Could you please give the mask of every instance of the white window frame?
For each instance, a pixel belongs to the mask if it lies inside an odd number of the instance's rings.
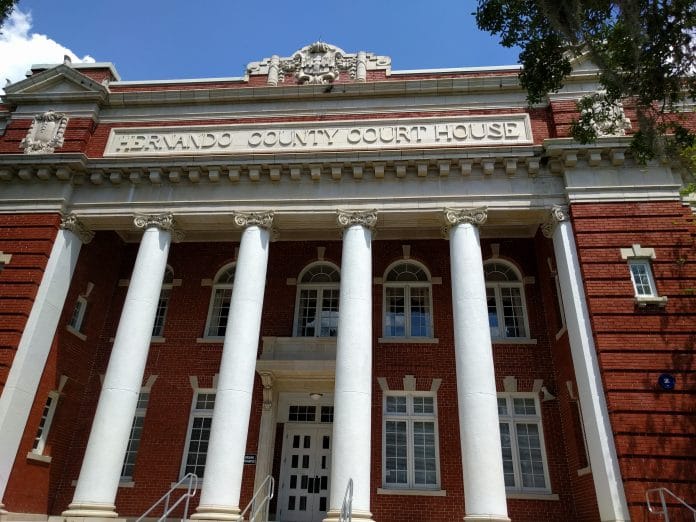
[[[193,392],[187,432],[180,469],[180,478],[183,478],[186,474],[187,463],[189,454],[189,449],[194,421],[197,418],[211,418],[212,420],[214,408],[208,409],[198,409],[196,408],[198,396],[202,394],[209,394],[216,395],[216,389],[212,388],[198,388]],[[198,476],[199,481],[204,477]],[[206,453],[206,465],[207,463],[207,451]]]
[[[37,455],[44,455],[44,451],[59,399],[60,395],[59,391],[52,391],[48,393],[44,406],[32,449],[30,453]]]
[[[231,268],[233,269],[236,276],[236,262],[232,262],[226,264],[217,272],[212,285],[211,294],[208,311],[204,333],[204,338],[223,338],[225,335],[211,335],[210,330],[212,326],[211,322],[212,322],[215,305],[215,297],[218,290],[233,289],[233,283],[219,283],[219,278]],[[230,302],[230,309],[229,313],[232,313]],[[231,298],[231,292],[230,294],[230,300]]]
[[[155,321],[153,327],[152,337],[159,338],[164,336],[164,328],[166,324],[166,318],[172,289],[174,285],[174,276],[173,269],[168,265],[167,265],[164,276],[156,311]]]
[[[636,304],[641,307],[649,305],[665,306],[668,300],[667,296],[660,296],[658,293],[656,283],[652,269],[652,260],[656,259],[655,248],[645,248],[638,244],[634,244],[629,248],[620,248],[621,258],[627,262],[634,293],[634,299]],[[645,268],[650,293],[642,293],[639,289],[633,269],[635,266],[641,266]]]
[[[512,270],[516,277],[516,281],[485,281],[486,290],[493,289],[495,298],[498,327],[497,326],[498,335],[494,335],[493,328],[489,326],[492,340],[503,340],[508,339],[523,340],[530,339],[530,334],[527,303],[526,298],[522,275],[517,267],[513,263],[497,258],[488,260],[483,263],[484,267],[484,276],[485,278],[486,266],[495,264],[502,265]],[[503,298],[501,292],[502,288],[514,288],[519,290],[522,309],[522,321],[525,332],[524,336],[507,336],[506,333],[504,313]]]
[[[320,335],[321,331],[321,316],[322,309],[321,304],[323,300],[323,294],[325,290],[333,290],[340,291],[340,268],[335,264],[325,261],[320,261],[311,264],[304,268],[297,280],[297,288],[295,306],[295,314],[293,324],[293,337],[326,337]],[[317,290],[315,321],[316,326],[313,336],[300,336],[300,301],[302,290]],[[312,269],[320,265],[329,266],[339,274],[339,282],[333,283],[306,283],[302,282],[303,277]]]
[[[382,406],[382,488],[386,490],[410,490],[425,491],[430,490],[439,491],[441,487],[441,468],[440,463],[438,413],[437,394],[429,391],[408,391],[390,390],[383,393]],[[387,421],[399,421],[406,422],[407,428],[407,484],[387,483],[386,453],[386,425]],[[413,422],[432,422],[434,427],[436,474],[436,484],[415,484],[414,432],[413,427]],[[414,414],[413,403],[413,397],[428,397],[433,399],[433,414]],[[387,413],[387,397],[406,397],[406,413]]]
[[[150,389],[143,387],[139,393],[137,406],[129,434],[129,438],[125,458],[121,470],[120,481],[125,482],[132,481],[133,477],[132,473],[130,474],[124,474],[129,453],[134,453],[137,460],[137,454],[139,450],[142,439],[142,432],[145,425],[141,426],[141,432],[137,440],[137,446],[135,450],[132,450],[132,446],[135,440],[133,437],[135,425],[138,419],[142,419],[143,423],[145,418],[150,396]],[[133,468],[135,468],[135,462],[133,462]]]
[[[499,412],[499,424],[510,424],[510,434],[515,486],[506,486],[506,491],[514,493],[551,493],[551,486],[541,412],[541,404],[537,393],[506,392],[497,394],[497,399],[506,399],[507,411],[506,415]],[[535,424],[538,428],[541,457],[543,465],[544,479],[546,486],[542,488],[523,486],[520,460],[520,454],[517,437],[517,426],[521,424]],[[515,414],[512,401],[516,399],[534,399],[536,414],[532,415]]]
[[[423,264],[412,259],[401,259],[388,266],[384,273],[383,282],[383,309],[382,313],[383,325],[382,330],[384,339],[403,339],[407,340],[418,339],[433,339],[434,335],[432,277],[430,272]],[[427,288],[428,292],[428,299],[429,315],[427,327],[427,335],[421,336],[414,336],[410,334],[411,330],[411,288]],[[387,293],[389,288],[404,288],[404,336],[392,335],[388,330],[387,320],[388,308],[388,298]],[[389,281],[387,277],[393,269],[402,264],[408,264],[416,266],[426,274],[427,281]]]
[[[76,301],[71,317],[68,324],[69,328],[73,329],[74,331],[82,333],[82,327],[87,306],[88,303],[86,298],[83,296],[79,296]]]

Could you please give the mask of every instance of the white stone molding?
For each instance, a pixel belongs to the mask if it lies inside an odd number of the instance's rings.
[[[553,243],[571,353],[587,442],[589,458],[601,520],[614,521],[626,521],[630,519],[604,391],[597,353],[592,332],[591,319],[587,304],[579,259],[571,224],[569,220],[563,219],[558,221],[553,233]]]
[[[506,376],[503,380],[503,390],[507,393],[514,393],[518,391],[518,379],[514,376]]]
[[[357,211],[337,210],[337,222],[340,228],[345,229],[355,225],[359,225],[368,229],[372,230],[376,224],[377,220],[377,210],[361,211]]]
[[[0,453],[0,500],[3,498],[24,430],[54,337],[82,244],[77,235],[62,229],[58,232],[45,268],[43,276],[18,346],[4,387],[0,396],[0,448],[4,448]]]
[[[562,222],[570,220],[569,208],[564,205],[553,205],[546,222],[541,225],[543,235],[548,238],[552,238],[557,225]]]
[[[237,226],[245,228],[252,226],[257,226],[264,229],[269,230],[272,228],[274,215],[273,211],[266,211],[264,212],[252,212],[248,213],[238,212],[234,212],[234,221]]]
[[[138,397],[142,389],[144,372],[149,350],[171,239],[171,232],[155,226],[148,226],[141,240],[114,341],[80,473],[72,502],[61,516],[82,519],[94,517],[101,518],[113,518],[117,516],[115,512],[115,501],[134,416],[136,412]]]
[[[405,375],[403,379],[403,390],[406,391],[415,391],[416,389],[416,380],[415,376],[411,375]]]
[[[272,408],[273,398],[273,375],[268,372],[263,372],[259,374],[262,382],[263,390],[263,410],[269,410]]]
[[[298,50],[292,56],[283,58],[275,55],[258,62],[250,62],[247,67],[247,75],[268,75],[267,85],[275,86],[282,82],[287,74],[293,75],[299,84],[330,84],[338,77],[341,71],[347,72],[351,79],[361,83],[367,81],[367,70],[384,70],[388,75],[391,65],[391,58],[384,56],[379,56],[362,51],[355,53],[348,53],[338,47],[321,41],[317,41]]]
[[[626,116],[624,111],[623,104],[619,101],[609,102],[606,98],[606,92],[598,92],[593,95],[594,101],[591,108],[587,108],[581,109],[581,117],[590,116],[589,126],[596,133],[597,137],[618,136],[626,136],[626,130],[631,129],[631,122]]]
[[[75,214],[71,213],[63,216],[61,220],[60,228],[72,232],[85,244],[90,243],[95,234],[84,226],[84,225]]]
[[[7,254],[1,251],[0,252],[0,270],[2,270],[6,265],[10,263],[12,256],[11,254]]]
[[[62,146],[64,142],[64,133],[68,123],[68,117],[64,114],[50,110],[35,116],[26,137],[22,141],[20,145],[24,150],[24,154],[34,154],[53,153],[55,149]]]
[[[634,244],[629,248],[621,248],[620,251],[622,260],[627,260],[631,258],[639,258],[656,259],[655,248],[644,248],[639,245],[641,244]]]
[[[277,415],[277,402],[273,387],[274,381],[274,377],[272,373],[267,371],[258,371],[259,375],[261,379],[263,387],[263,408],[261,416],[259,434],[257,448],[257,459],[255,472],[254,491],[258,490],[266,479],[272,472],[273,457],[275,442]]]

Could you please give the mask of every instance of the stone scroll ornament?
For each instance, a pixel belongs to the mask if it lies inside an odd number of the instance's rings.
[[[377,210],[361,211],[350,211],[338,210],[337,222],[340,227],[344,229],[354,225],[359,225],[371,229],[373,229],[377,221]]]
[[[234,213],[234,220],[236,225],[240,227],[258,226],[258,227],[266,229],[272,229],[274,213],[270,211],[265,212],[252,212],[246,213],[240,212]]]
[[[72,232],[79,237],[83,244],[88,244],[92,240],[95,234],[84,226],[84,225],[75,214],[72,213],[62,216],[60,227],[61,228]]]
[[[26,137],[22,141],[20,145],[24,150],[24,154],[30,154],[53,153],[55,149],[63,146],[64,140],[64,135],[68,122],[68,117],[64,114],[51,110],[35,116]]]
[[[558,223],[569,220],[569,210],[567,206],[563,205],[553,205],[546,222],[541,225],[543,235],[548,238],[552,238],[554,230]]]
[[[137,228],[147,229],[148,228],[154,227],[171,232],[173,241],[178,242],[182,241],[185,233],[176,227],[175,221],[171,213],[165,213],[163,214],[136,214],[134,218],[134,223]]]
[[[445,239],[449,239],[449,232],[451,228],[460,224],[469,224],[479,226],[484,224],[487,220],[487,208],[481,207],[482,208],[466,209],[460,209],[446,208],[443,215],[445,223],[441,230],[441,236]]]

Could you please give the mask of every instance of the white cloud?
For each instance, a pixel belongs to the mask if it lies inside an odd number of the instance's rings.
[[[25,74],[33,64],[55,64],[62,63],[65,55],[69,55],[73,63],[86,62],[95,62],[94,58],[88,55],[80,58],[71,50],[45,35],[31,32],[32,26],[32,19],[31,14],[15,9],[6,20],[0,31],[0,94],[4,94],[1,88],[5,85],[7,79],[14,83],[25,78]]]

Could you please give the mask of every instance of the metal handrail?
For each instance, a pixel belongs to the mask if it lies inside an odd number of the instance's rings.
[[[667,488],[662,487],[660,488],[654,488],[646,491],[646,499],[648,512],[652,514],[662,515],[665,522],[670,522],[665,496],[666,493],[685,507],[693,514],[694,521],[696,521],[696,509],[687,503],[681,498]],[[653,492],[658,492],[661,506],[661,511],[655,511],[651,504],[650,497]]]
[[[352,522],[352,510],[353,488],[353,482],[352,478],[350,478],[347,485],[342,505],[339,516],[339,522]]]
[[[169,514],[178,507],[181,502],[185,500],[185,507],[182,520],[188,519],[189,500],[197,493],[198,478],[196,474],[192,473],[188,473],[167,492],[144,513],[135,522],[140,522],[154,509],[164,501],[164,513],[158,520],[158,522],[166,521]],[[180,487],[188,479],[188,483],[186,492],[170,506],[169,504],[172,493]]]
[[[249,503],[241,513],[242,521],[249,510],[250,512],[249,522],[257,522],[257,517],[260,513],[264,518],[258,519],[261,522],[268,522],[270,500],[274,497],[275,482],[274,478],[269,474],[264,480],[257,490]],[[257,506],[257,497],[265,490],[264,497],[260,499]]]

